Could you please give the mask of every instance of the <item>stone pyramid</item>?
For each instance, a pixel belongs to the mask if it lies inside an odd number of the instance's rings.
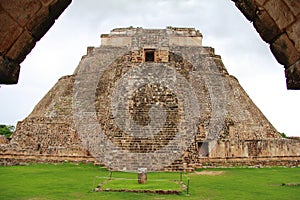
[[[62,77],[37,105],[29,116],[18,124],[10,142],[0,146],[0,150],[3,158],[12,159],[11,155],[17,155],[14,159],[54,162],[65,160],[78,161],[97,161],[112,169],[129,171],[141,168],[146,168],[151,171],[160,170],[176,170],[189,169],[202,165],[252,165],[266,161],[266,164],[279,164],[283,160],[294,162],[293,156],[299,156],[299,140],[282,139],[281,136],[245,92],[235,77],[229,74],[223,64],[220,56],[214,54],[214,48],[202,46],[202,34],[193,28],[185,28],[147,29],[130,27],[113,29],[110,33],[101,35],[101,47],[88,47],[87,52],[72,75]]]

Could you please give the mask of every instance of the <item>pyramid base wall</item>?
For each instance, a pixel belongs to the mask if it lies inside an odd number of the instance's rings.
[[[283,139],[274,139],[252,140],[226,140],[218,141],[214,144],[215,143],[210,143],[208,149],[209,152],[207,156],[211,158],[236,158],[243,157],[247,158],[260,157],[267,157],[272,156],[283,157],[296,156],[300,156],[300,140],[296,138],[297,139],[287,139],[281,138]]]
[[[30,154],[32,155],[24,154],[2,154],[4,153],[0,154],[0,166],[22,165],[24,165],[28,163],[57,163],[70,162],[79,163],[77,162],[84,163],[90,163],[99,164],[94,157],[90,156],[61,156],[45,154],[46,155],[42,155],[36,154],[38,155]]]
[[[266,140],[238,141],[232,142],[224,141],[218,141],[210,155],[200,157],[195,148],[189,148],[190,152],[185,154],[180,158],[176,160],[169,166],[164,167],[161,171],[185,171],[192,172],[195,168],[212,167],[261,167],[280,166],[291,167],[300,166],[300,153],[296,151],[300,151],[300,140],[296,139],[282,139],[278,140]],[[43,154],[25,153],[27,152],[2,151],[0,154],[0,165],[4,166],[13,165],[22,165],[26,163],[52,163],[75,162],[102,164],[93,157],[88,155],[71,155]],[[229,147],[237,152],[244,152],[244,154],[227,156],[228,154],[233,152],[228,150],[224,151],[224,147]],[[249,152],[256,153],[256,156],[249,156]],[[252,144],[252,148],[245,151],[246,145],[248,149],[250,144]],[[1,145],[0,149],[4,147],[6,145]],[[269,150],[268,153],[262,149]],[[285,151],[286,155],[283,155]]]
[[[300,156],[266,156],[262,157],[239,157],[217,158],[201,158],[200,161],[201,164],[197,164],[196,163],[195,168],[211,167],[238,167],[251,166],[259,168],[262,167],[285,166],[283,167],[295,167],[300,166]]]

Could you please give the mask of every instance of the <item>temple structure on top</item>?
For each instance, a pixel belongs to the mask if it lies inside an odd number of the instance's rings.
[[[213,48],[202,46],[202,34],[194,28],[184,28],[168,27],[164,29],[147,29],[130,27],[113,29],[109,34],[101,34],[101,47],[89,47],[73,74],[60,78],[54,86],[39,102],[28,117],[19,123],[10,141],[1,140],[0,151],[2,164],[24,162],[54,162],[67,160],[74,161],[97,161],[114,170],[135,170],[139,168],[146,168],[150,171],[163,170],[191,170],[202,165],[221,166],[262,165],[299,165],[300,149],[300,140],[296,138],[283,138],[253,102],[243,89],[236,78],[228,73],[219,55],[215,55]]]

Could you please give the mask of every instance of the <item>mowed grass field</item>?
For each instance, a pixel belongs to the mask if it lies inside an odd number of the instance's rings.
[[[66,163],[62,164],[32,164],[28,166],[18,166],[0,167],[0,200],[12,199],[16,199],[20,200],[25,199],[35,200],[54,199],[93,199],[114,200],[118,199],[133,200],[162,200],[185,199],[189,200],[214,199],[280,199],[295,200],[300,199],[300,186],[282,186],[283,183],[300,183],[300,168],[240,168],[206,169],[204,173],[199,170],[195,173],[189,173],[190,182],[189,197],[184,192],[179,195],[169,195],[130,193],[108,192],[92,192],[94,176],[108,176],[108,172],[103,168],[89,164],[81,164]],[[179,179],[180,173],[161,172],[159,173],[148,173],[148,181],[159,179],[174,180]],[[130,178],[128,179],[137,178],[137,174],[120,172],[113,172],[113,177]],[[136,188],[135,182],[129,184],[124,180],[124,186],[132,187]],[[162,187],[166,188],[166,182],[157,181],[157,188],[162,183]],[[97,184],[103,180],[97,178]],[[115,186],[120,187],[120,182]],[[113,184],[108,187],[114,187]]]

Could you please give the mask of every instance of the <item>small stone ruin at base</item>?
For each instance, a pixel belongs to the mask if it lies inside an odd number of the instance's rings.
[[[164,29],[130,28],[114,28],[110,33],[101,35],[101,46],[88,48],[74,74],[62,77],[37,105],[26,119],[18,123],[10,141],[0,138],[0,165],[13,165],[26,162],[62,162],[66,161],[79,162],[94,162],[102,164],[113,170],[130,170],[145,167],[150,171],[164,170],[175,171],[192,171],[195,167],[210,166],[300,166],[300,139],[296,137],[292,138],[283,138],[253,102],[243,89],[236,78],[228,73],[219,55],[215,55],[213,48],[202,46],[202,34],[193,28],[182,28],[168,27]],[[110,152],[107,147],[112,144],[116,147]],[[164,153],[164,157],[156,159],[155,155]],[[83,90],[78,90],[79,86],[85,86]],[[97,135],[100,129],[103,136]],[[103,137],[107,138],[106,142],[102,141]]]
[[[147,180],[147,169],[145,168],[138,168],[137,172],[138,170],[138,183],[141,184],[146,184]]]

